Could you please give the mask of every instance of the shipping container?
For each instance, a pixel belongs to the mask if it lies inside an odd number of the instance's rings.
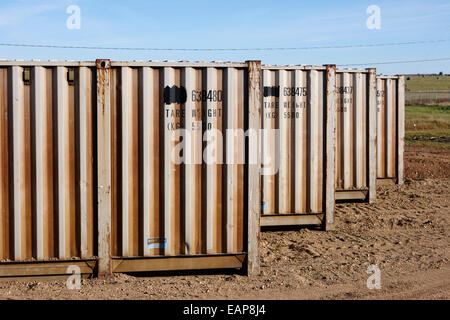
[[[0,68],[0,277],[10,276],[21,277],[45,274],[69,274],[78,267],[81,274],[92,274],[96,264],[97,246],[95,206],[94,147],[93,134],[95,127],[96,70],[94,62],[40,62],[0,61]]]
[[[336,200],[364,200],[372,202],[376,199],[376,78],[376,69],[337,69],[336,74],[336,87],[338,94],[337,104],[336,145],[336,173],[335,178]]]
[[[261,226],[312,225],[331,228],[334,222],[335,190],[334,174],[335,166],[336,86],[335,88],[336,70],[334,65],[322,66],[263,66],[263,93],[261,146],[262,180],[261,190],[262,194]]]
[[[404,175],[403,158],[404,149],[405,109],[405,85],[404,76],[390,76],[378,75],[377,78],[377,184],[403,184]]]
[[[235,268],[244,269],[250,274],[259,273],[259,256],[258,251],[260,204],[260,173],[259,132],[261,120],[261,66],[257,60],[243,63],[169,62],[117,62],[101,59],[94,62],[40,62],[0,61],[0,140],[2,153],[0,159],[0,277],[21,277],[72,274],[74,265],[81,268],[81,273],[107,276],[114,272],[122,272]]]
[[[260,119],[260,66],[259,62],[237,63],[204,63],[112,62],[110,68],[106,68],[107,75],[111,124],[111,136],[106,139],[111,141],[111,193],[111,240],[112,270],[117,272],[158,270],[220,268],[242,268],[248,261],[251,274],[256,272],[258,260],[248,256],[257,250],[258,226],[252,218],[259,220],[259,165],[257,160],[251,163],[250,152],[252,148],[258,155],[258,134]],[[247,132],[250,127],[256,134],[252,135]],[[174,155],[181,157],[173,159]]]

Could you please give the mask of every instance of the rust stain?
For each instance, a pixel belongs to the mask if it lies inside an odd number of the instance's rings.
[[[111,65],[110,60],[106,59],[97,59],[96,61],[97,75],[97,101],[101,104],[102,110],[102,116],[104,116],[105,112],[105,104],[106,94],[105,89],[109,82],[109,70]]]

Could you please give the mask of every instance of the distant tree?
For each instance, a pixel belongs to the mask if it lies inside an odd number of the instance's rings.
[[[439,75],[442,76],[443,74],[442,70],[440,73],[439,71]]]

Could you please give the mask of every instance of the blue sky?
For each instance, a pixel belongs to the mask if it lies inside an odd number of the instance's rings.
[[[1,0],[0,5],[0,43],[15,43],[86,46],[181,48],[232,48],[328,46],[434,40],[449,40],[442,43],[362,48],[286,51],[219,51],[207,52],[173,51],[167,52],[32,48],[0,47],[0,59],[91,60],[97,58],[108,58],[116,60],[173,60],[240,61],[257,58],[266,64],[343,64],[445,58],[450,57],[450,4],[449,0],[407,1],[327,1],[275,1],[257,0],[161,1],[53,0],[27,1],[23,0],[9,1]],[[442,61],[402,64],[376,65],[378,72],[387,74],[445,72],[450,74],[450,60]],[[381,30],[369,30],[365,24],[369,16],[365,11],[369,5],[378,5],[381,10]],[[66,21],[70,15],[65,10],[72,4],[79,6],[81,13],[81,28],[69,30],[66,26]]]

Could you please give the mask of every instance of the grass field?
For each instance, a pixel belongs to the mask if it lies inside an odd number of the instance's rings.
[[[414,105],[405,107],[405,133],[406,143],[416,145],[426,145],[450,149],[450,116],[450,106],[436,106]],[[405,76],[406,82],[406,91],[415,91],[450,90],[450,75],[409,75]],[[440,142],[436,141],[440,137],[446,137],[445,142]]]
[[[405,76],[406,82],[406,91],[415,91],[438,90],[450,90],[450,75],[441,75],[443,76],[435,75],[423,75],[425,76],[417,75],[410,76]]]
[[[450,106],[405,106],[405,136],[407,144],[422,145],[426,145],[447,148],[445,149],[450,149],[450,142],[439,142],[432,138],[446,137],[445,140],[449,141],[450,133]]]

